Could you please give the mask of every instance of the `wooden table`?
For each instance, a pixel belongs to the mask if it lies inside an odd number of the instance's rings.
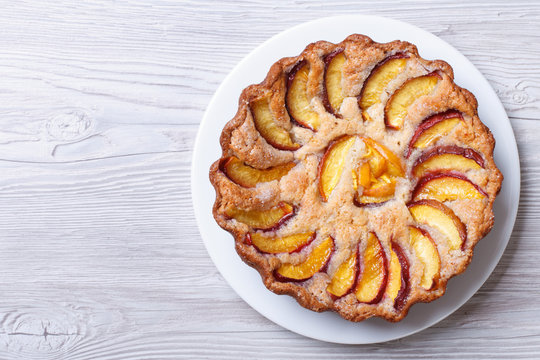
[[[516,2],[446,1],[436,5],[433,1],[319,1],[250,1],[160,1],[82,2],[78,1],[20,2],[0,0],[0,229],[0,359],[229,359],[438,358],[511,359],[540,357],[540,262],[539,182],[540,170],[540,3]],[[366,346],[343,346],[319,342],[291,333],[265,319],[242,301],[221,277],[204,249],[193,215],[190,191],[190,163],[195,135],[205,108],[222,79],[246,54],[269,37],[296,24],[325,16],[354,13],[375,14],[407,21],[440,36],[467,56],[489,80],[506,108],[516,134],[522,163],[522,199],[516,225],[508,248],[489,280],[468,303],[442,322],[418,334],[389,343]]]

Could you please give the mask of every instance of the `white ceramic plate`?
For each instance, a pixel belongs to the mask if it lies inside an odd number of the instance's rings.
[[[462,306],[482,285],[496,266],[510,238],[518,208],[520,189],[520,168],[517,148],[512,128],[504,109],[494,90],[473,64],[454,48],[436,36],[412,25],[395,20],[373,16],[352,15],[326,18],[302,24],[276,35],[258,47],[242,60],[226,78],[216,92],[202,120],[195,144],[192,167],[192,197],[199,228],[206,247],[217,268],[235,291],[251,306],[264,316],[285,328],[308,337],[335,343],[360,344],[381,342],[399,338],[415,333],[440,321]],[[455,72],[455,82],[474,93],[478,100],[480,118],[492,131],[496,139],[495,160],[505,177],[502,189],[495,203],[495,225],[491,232],[476,248],[473,260],[465,273],[449,281],[446,295],[432,303],[414,305],[406,318],[398,323],[389,323],[380,319],[371,319],[358,323],[347,322],[333,312],[317,313],[302,308],[292,297],[275,295],[265,288],[257,272],[241,261],[235,250],[232,236],[217,225],[212,216],[212,208],[215,198],[215,192],[209,181],[208,173],[210,165],[221,156],[219,137],[223,127],[236,113],[239,96],[243,88],[251,84],[261,82],[272,64],[280,58],[299,54],[310,42],[325,40],[336,43],[353,33],[366,34],[379,43],[398,39],[408,41],[417,45],[421,56],[427,59],[442,59],[450,63]]]

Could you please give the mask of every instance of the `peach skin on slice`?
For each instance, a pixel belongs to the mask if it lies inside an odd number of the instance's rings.
[[[346,59],[342,49],[339,49],[326,56],[324,61],[325,65],[325,71],[323,89],[323,103],[327,111],[337,117],[341,117],[339,111],[344,98],[342,86],[342,71]]]
[[[347,294],[351,291],[354,286],[357,277],[358,267],[358,254],[355,252],[353,252],[346,261],[340,264],[340,265],[334,274],[328,287],[327,286],[327,291],[332,295],[337,298],[341,297]]]
[[[392,80],[405,68],[408,56],[407,54],[399,53],[382,60],[378,65],[376,65],[366,80],[359,96],[359,106],[363,113],[370,107],[381,102],[381,94],[389,83]]]
[[[464,248],[467,236],[466,227],[450,208],[438,201],[429,199],[424,199],[412,203],[408,205],[409,210],[414,220],[420,224],[426,225],[439,231],[446,238],[448,245],[451,250],[463,249]]]
[[[451,171],[444,171],[442,172],[429,173],[420,179],[412,193],[413,200],[428,199],[434,199],[442,202],[447,201],[451,201],[461,199],[484,199],[487,195],[483,190],[463,175],[459,173]]]
[[[289,72],[286,99],[286,106],[291,118],[299,124],[314,131],[318,130],[320,126],[320,119],[318,113],[313,110],[310,103],[307,92],[307,86],[310,68],[309,63],[305,60],[300,62]]]
[[[323,270],[326,266],[334,250],[334,243],[333,238],[329,237],[315,247],[305,261],[297,265],[289,264],[282,264],[275,272],[276,278],[280,281],[303,281],[309,279],[316,273]]]
[[[355,136],[346,135],[333,141],[324,154],[319,167],[319,190],[323,201],[327,201],[330,195],[339,182],[345,165],[347,155],[350,149],[356,140]]]
[[[238,221],[244,223],[253,228],[266,231],[275,229],[285,222],[289,218],[294,215],[294,207],[287,203],[281,202],[276,206],[266,210],[246,210],[233,207],[226,208],[225,215]]]
[[[449,134],[451,130],[463,120],[463,117],[461,113],[455,110],[449,110],[444,112],[432,115],[426,119],[418,126],[409,143],[408,150],[406,157],[408,158],[412,152],[414,148],[423,149],[433,144],[439,139]]]
[[[290,253],[298,251],[309,244],[315,239],[316,232],[309,232],[290,235],[282,237],[268,237],[256,232],[246,234],[246,242],[253,245],[260,251],[264,253],[274,254],[283,253]]]
[[[370,196],[358,195],[358,193],[356,193],[353,199],[353,204],[358,207],[366,207],[368,208],[380,206],[384,204],[388,201],[392,199],[392,196],[384,197],[374,197]]]
[[[460,147],[453,145],[448,146],[442,146],[433,148],[423,153],[415,162],[412,169],[412,174],[417,177],[421,177],[425,175],[429,172],[439,172],[445,170],[454,170],[462,172],[465,172],[469,170],[477,170],[484,167],[484,161],[481,155],[472,149]]]
[[[409,263],[405,254],[399,244],[392,242],[392,254],[396,256],[398,264],[399,271],[399,288],[396,295],[392,297],[394,304],[394,308],[399,311],[402,309],[410,292]],[[398,282],[396,279],[395,284],[391,286],[396,286]],[[397,271],[393,270],[395,271],[394,276],[397,276]]]
[[[439,278],[441,263],[439,254],[435,243],[427,231],[413,226],[409,226],[410,234],[410,244],[413,249],[417,259],[423,264],[423,271],[420,284],[425,290],[430,290]]]
[[[253,117],[254,124],[257,130],[266,141],[275,148],[283,150],[297,150],[301,146],[292,140],[289,132],[278,125],[270,108],[269,101],[269,97],[263,97],[263,98],[253,101],[250,106]]]
[[[278,180],[285,175],[295,166],[294,162],[287,163],[266,169],[263,170],[254,168],[245,164],[235,156],[231,156],[221,160],[219,167],[222,172],[230,179],[237,184],[244,187],[249,188],[255,187],[259,183],[269,182],[274,180]]]
[[[363,255],[363,262],[361,268],[361,272],[355,291],[356,298],[361,302],[369,304],[375,304],[379,302],[384,294],[384,291],[386,287],[388,275],[386,255],[380,242],[375,233],[368,233],[366,248]]]
[[[442,79],[441,75],[437,72],[432,72],[432,73],[407,80],[401,87],[394,92],[386,104],[384,113],[385,123],[388,128],[398,130],[402,128],[405,119],[408,113],[408,108],[418,99],[423,96],[430,94],[435,88],[439,80]]]

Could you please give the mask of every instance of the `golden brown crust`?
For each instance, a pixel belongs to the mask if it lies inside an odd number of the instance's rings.
[[[246,263],[258,270],[266,287],[275,293],[293,296],[303,307],[316,311],[334,310],[347,320],[359,321],[376,315],[390,321],[401,321],[414,303],[434,301],[445,293],[448,280],[466,269],[472,258],[474,247],[492,228],[494,221],[492,209],[494,200],[501,187],[502,177],[493,160],[494,139],[490,131],[478,118],[476,97],[471,93],[453,83],[453,69],[444,60],[429,61],[422,59],[414,45],[401,41],[380,44],[363,35],[353,34],[337,45],[323,41],[311,44],[298,56],[281,59],[272,66],[263,82],[247,87],[240,96],[238,112],[223,130],[220,140],[223,154],[210,168],[210,179],[216,191],[213,214],[218,224],[234,236],[237,252]],[[345,134],[366,134],[383,143],[397,154],[401,154],[413,131],[420,121],[430,115],[453,108],[463,113],[464,121],[454,132],[441,142],[465,144],[484,156],[484,170],[469,175],[488,195],[484,201],[456,200],[449,205],[458,217],[465,219],[468,235],[465,250],[457,254],[444,254],[440,276],[429,291],[419,287],[418,272],[419,264],[409,246],[407,226],[413,223],[405,204],[412,199],[406,193],[390,204],[372,208],[335,207],[333,216],[321,205],[318,197],[317,170],[320,159],[330,140]],[[304,282],[286,282],[276,279],[274,272],[283,262],[298,263],[306,259],[313,244],[298,253],[273,255],[260,253],[246,238],[246,234],[253,230],[247,225],[229,218],[224,213],[224,209],[232,206],[248,209],[266,209],[284,200],[293,202],[299,211],[285,227],[275,232],[280,237],[291,231],[318,231],[316,243],[322,241],[322,236],[339,234],[339,251],[331,256],[342,260],[358,245],[362,246],[363,232],[377,231],[388,257],[390,241],[398,241],[411,264],[411,290],[402,309],[398,312],[392,307],[388,299],[372,305],[359,303],[353,292],[336,300],[325,291],[330,275],[320,272]],[[404,82],[407,78],[437,71],[443,76],[435,96],[427,96],[420,104],[414,103],[408,113],[414,114],[401,132],[389,132],[373,124],[359,124],[361,117],[356,101],[343,102],[344,119],[338,119],[325,111],[320,100],[324,73],[324,56],[341,48],[348,62],[343,70],[343,91],[346,98],[356,98],[372,69],[389,55],[406,52],[417,65],[399,81]],[[324,124],[317,134],[292,122],[285,106],[287,75],[294,65],[305,59],[310,65],[307,93],[313,99],[312,104],[322,118]],[[280,180],[262,184],[252,188],[243,187],[230,180],[218,165],[227,156],[235,156],[254,168],[263,169],[293,161],[298,165]],[[270,107],[278,125],[289,131],[302,146],[298,151],[279,150],[264,140],[255,127],[249,103],[264,96],[270,96]],[[417,181],[410,175],[410,167],[421,152],[415,151],[410,159],[404,160],[408,167],[407,174],[400,184],[402,189],[413,189]],[[335,227],[316,224],[319,218],[326,223],[337,222]],[[330,263],[328,272],[335,271],[337,264]],[[388,90],[393,92],[399,84],[390,84]],[[349,228],[342,221],[337,214],[348,222]]]

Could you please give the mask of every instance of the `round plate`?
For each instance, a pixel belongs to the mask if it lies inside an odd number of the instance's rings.
[[[216,92],[203,117],[195,144],[192,166],[192,197],[198,225],[207,250],[218,269],[234,290],[252,307],[264,316],[285,328],[308,337],[330,342],[350,344],[361,344],[381,342],[399,338],[415,333],[440,321],[462,306],[482,285],[496,266],[510,238],[518,208],[520,188],[520,173],[518,153],[513,131],[504,109],[494,90],[473,64],[454,48],[436,36],[412,25],[391,19],[372,16],[352,15],[326,18],[299,25],[275,36],[258,47],[242,60],[226,78]],[[379,42],[387,42],[398,39],[408,41],[416,45],[422,58],[445,60],[453,67],[457,84],[469,90],[478,98],[480,118],[491,130],[496,140],[495,161],[505,177],[502,189],[495,203],[494,209],[496,222],[489,235],[478,244],[472,261],[465,273],[449,281],[446,295],[431,303],[414,305],[405,319],[398,323],[391,323],[375,318],[358,323],[349,322],[332,312],[318,313],[302,308],[292,297],[274,294],[265,288],[257,271],[245,264],[236,253],[232,236],[217,225],[212,214],[215,192],[209,181],[209,167],[221,154],[219,138],[224,125],[235,115],[241,91],[248,85],[262,81],[273,63],[283,57],[298,55],[309,43],[321,40],[337,43],[354,33],[364,34]]]

